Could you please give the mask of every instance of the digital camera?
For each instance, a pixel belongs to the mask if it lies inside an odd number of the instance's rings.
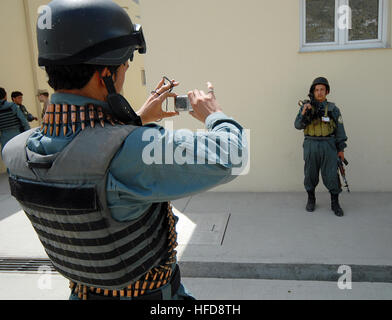
[[[177,112],[189,111],[193,111],[192,105],[191,104],[189,100],[187,95],[180,95],[175,98],[175,105],[174,107]]]

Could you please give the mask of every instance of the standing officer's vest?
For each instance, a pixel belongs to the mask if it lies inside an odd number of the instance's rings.
[[[12,108],[12,104],[7,107],[3,108],[0,109],[0,130],[19,129],[21,126],[21,122],[16,114],[13,110]],[[0,106],[1,107],[5,102],[3,102]]]
[[[30,151],[26,146],[26,142],[34,130],[30,130],[16,137],[7,144],[4,151],[4,160],[10,171],[10,181],[11,193],[19,202],[30,220],[55,268],[69,280],[89,286],[111,289],[124,288],[154,267],[158,265],[168,257],[168,203],[155,203],[138,218],[128,222],[119,222],[113,219],[106,200],[106,186],[108,170],[112,159],[123,143],[125,138],[137,127],[131,126],[102,127],[88,128],[81,132],[59,153],[45,156]]]
[[[325,122],[320,119],[321,118],[317,118],[312,120],[310,124],[308,124],[304,130],[304,134],[308,136],[316,136],[321,137],[319,136],[325,137],[330,135],[333,134],[336,128],[336,124],[334,120],[331,118],[329,118],[329,122]],[[325,108],[325,112],[324,117],[328,117],[328,104]]]

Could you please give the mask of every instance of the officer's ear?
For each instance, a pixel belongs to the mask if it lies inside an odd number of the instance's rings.
[[[108,67],[106,67],[101,71],[95,71],[97,72],[99,77],[100,85],[101,86],[106,88],[106,87],[105,83],[103,79],[106,77],[111,76],[112,74]],[[113,82],[115,79],[115,75],[113,75]]]
[[[108,76],[111,76],[111,73],[108,67],[106,67],[100,72],[100,76],[102,79]]]

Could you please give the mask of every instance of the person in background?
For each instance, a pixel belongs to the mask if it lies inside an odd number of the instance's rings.
[[[43,119],[46,111],[46,109],[49,104],[49,94],[48,90],[44,89],[38,89],[36,97],[37,95],[39,102],[43,104],[42,112],[41,115],[41,119]]]
[[[340,110],[334,103],[327,100],[327,96],[330,92],[330,85],[328,81],[325,77],[318,77],[313,82],[310,88],[309,93],[310,101],[301,106],[294,123],[295,128],[299,130],[303,130],[305,136],[303,145],[305,166],[304,167],[304,185],[308,195],[308,201],[306,207],[307,212],[313,212],[315,209],[315,189],[319,181],[320,170],[324,184],[331,194],[331,208],[335,215],[340,217],[345,214],[339,203],[339,195],[342,191],[337,171],[338,167],[338,156],[343,162],[344,158],[344,150],[347,146],[346,142],[347,138],[342,117]]]
[[[7,142],[22,132],[31,129],[24,115],[18,106],[14,103],[7,101],[7,93],[4,88],[0,88],[0,133],[1,149],[2,151]]]
[[[26,118],[28,122],[31,122],[35,120],[36,120],[37,122],[38,118],[33,116],[32,114],[28,112],[27,108],[23,105],[23,93],[19,91],[13,91],[11,95],[12,101],[19,106],[20,109]]]

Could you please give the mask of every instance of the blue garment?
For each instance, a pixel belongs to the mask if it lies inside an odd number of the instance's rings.
[[[0,101],[0,110],[10,108],[11,106],[11,109],[15,115],[19,118],[21,125],[20,127],[16,127],[7,129],[0,130],[0,135],[1,149],[2,151],[4,147],[7,142],[22,132],[30,129],[30,126],[27,121],[24,115],[18,106],[14,103],[3,100],[4,101]],[[20,130],[23,129],[22,131]]]
[[[135,130],[128,136],[123,145],[114,158],[109,168],[107,186],[107,202],[112,214],[113,218],[119,221],[128,221],[139,217],[152,203],[175,200],[202,192],[232,180],[237,176],[232,175],[232,169],[243,166],[243,163],[234,163],[229,155],[231,150],[238,150],[242,155],[246,153],[247,143],[242,127],[235,121],[220,111],[209,116],[206,120],[207,132],[193,132],[184,129],[173,131],[167,130],[160,126],[153,124],[146,125]],[[54,154],[61,151],[82,129],[78,123],[75,135],[69,129],[65,137],[60,129],[60,137],[45,135],[40,131],[36,131],[30,138],[26,144],[31,151],[44,155]],[[103,106],[104,102],[70,94],[63,94],[55,93],[51,98],[52,104],[85,105],[90,104]],[[150,156],[146,150],[158,149],[161,145],[162,156],[156,155]],[[171,152],[182,161],[172,161]],[[148,162],[155,159],[155,163]]]
[[[35,118],[32,114],[28,112],[27,108],[23,105],[19,105],[20,110],[21,110],[25,117],[28,122],[30,122],[34,121],[34,117]]]
[[[341,114],[339,108],[333,103],[326,100],[320,104],[320,113],[324,114],[326,108],[328,105],[328,116],[332,118],[336,124],[336,128],[332,136],[328,138],[324,138],[310,137],[306,136],[303,145],[303,157],[305,162],[304,171],[304,182],[305,190],[313,193],[319,182],[320,169],[321,171],[322,179],[324,184],[331,194],[338,194],[342,192],[338,175],[337,174],[337,155],[338,151],[343,151],[347,146],[346,142],[347,138]],[[305,129],[310,121],[307,117],[302,115],[303,105],[299,111],[295,120],[294,125],[296,129],[301,130]]]

